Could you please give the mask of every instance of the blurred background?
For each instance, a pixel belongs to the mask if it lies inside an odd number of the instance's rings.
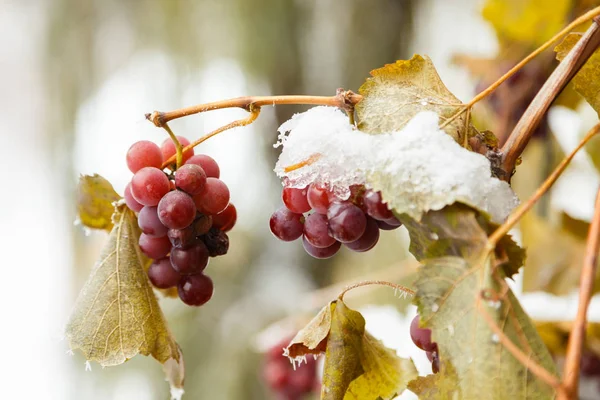
[[[4,398],[47,399],[168,399],[169,393],[160,365],[149,358],[139,356],[121,366],[104,369],[94,363],[90,373],[81,354],[70,355],[62,333],[71,308],[106,239],[105,232],[89,232],[75,224],[75,188],[79,174],[101,173],[120,194],[131,176],[124,158],[131,143],[145,138],[161,143],[166,134],[143,119],[146,112],[165,111],[199,103],[246,95],[293,94],[333,95],[338,87],[357,90],[370,70],[417,53],[430,55],[448,89],[465,102],[540,43],[537,37],[503,35],[482,11],[486,2],[477,0],[295,0],[129,0],[0,0],[0,68],[3,90],[0,96],[1,156],[5,179],[0,199],[1,243],[6,284],[0,294],[3,324],[0,335],[4,365],[11,370],[1,376]],[[174,334],[186,357],[186,399],[274,399],[262,379],[263,352],[297,330],[347,283],[373,277],[410,284],[414,270],[405,229],[384,233],[376,249],[362,254],[343,251],[331,260],[314,260],[305,254],[300,243],[281,243],[270,234],[267,221],[280,202],[281,185],[272,170],[278,154],[273,146],[278,125],[306,107],[279,106],[266,108],[253,126],[231,130],[201,145],[197,152],[208,153],[221,164],[222,178],[229,186],[239,214],[228,255],[213,261],[208,270],[217,287],[212,301],[200,308],[186,307],[178,300],[162,299],[161,304]],[[530,249],[528,275],[519,279],[515,290],[533,292],[522,296],[525,308],[533,314],[559,354],[563,349],[564,333],[576,309],[576,288],[584,240],[598,182],[599,151],[583,153],[552,193],[515,233]],[[598,116],[573,93],[552,110],[525,156],[514,183],[520,197],[525,199]],[[422,374],[430,371],[425,355],[409,341],[408,326],[415,309],[385,289],[364,289],[348,298],[349,305],[363,311],[369,329],[402,356],[413,356]],[[551,52],[535,61],[475,111],[476,123],[504,140],[521,113],[556,64]],[[172,122],[174,132],[192,139],[246,114],[240,110],[221,110]],[[558,27],[595,3],[575,0],[558,18]],[[599,320],[596,298],[589,317]]]

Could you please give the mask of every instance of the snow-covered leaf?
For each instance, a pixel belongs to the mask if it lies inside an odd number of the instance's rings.
[[[371,71],[371,75],[359,89],[359,93],[363,95],[363,99],[355,106],[359,130],[370,133],[387,133],[400,130],[417,114],[424,111],[432,111],[439,115],[441,123],[453,115],[462,107],[462,102],[451,93],[444,85],[430,59],[425,56],[415,55],[409,60],[399,60],[394,63]],[[445,127],[445,131],[458,143],[465,143],[465,136],[469,137],[475,135],[476,131],[466,120],[464,114]]]

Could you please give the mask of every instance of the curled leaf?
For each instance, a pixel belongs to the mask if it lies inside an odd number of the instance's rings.
[[[115,191],[110,182],[98,174],[94,174],[93,176],[83,175],[80,178],[77,189],[77,203],[79,218],[82,224],[90,228],[97,229],[103,229],[109,231],[113,228],[113,223],[111,218],[114,212],[114,202],[121,198]]]
[[[339,299],[326,305],[319,313],[291,342],[285,353],[292,358],[301,359],[307,355],[326,354],[321,398],[329,400],[381,399],[390,399],[405,389],[408,382],[418,374],[411,360],[399,358],[394,351],[383,346],[381,342],[365,331],[365,320],[359,312],[350,309]]]
[[[418,113],[424,111],[432,111],[440,116],[440,125],[462,108],[462,102],[451,93],[442,82],[431,60],[427,56],[415,55],[409,60],[399,60],[394,63],[372,71],[370,76],[358,90],[364,97],[356,106],[359,130],[370,133],[383,133],[399,131]],[[466,120],[464,113],[448,125],[444,129],[455,141],[461,144],[465,143],[465,137],[476,135],[476,131]]]
[[[80,349],[87,360],[99,362],[103,366],[111,366],[121,364],[138,354],[151,355],[162,364],[172,359],[178,364],[183,362],[179,348],[171,334],[143,267],[143,258],[137,242],[139,231],[135,215],[122,204],[115,213],[115,225],[96,265],[79,295],[66,328],[66,334],[72,349]],[[177,380],[182,383],[182,376]]]
[[[447,364],[442,361],[440,364],[440,369],[438,373],[425,376],[421,376],[408,383],[408,389],[417,394],[420,400],[437,400],[462,399],[458,382],[458,378],[454,369],[451,364]]]

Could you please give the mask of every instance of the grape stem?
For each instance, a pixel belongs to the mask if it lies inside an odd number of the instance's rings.
[[[578,387],[580,371],[580,365],[582,349],[586,334],[587,312],[592,295],[596,273],[597,259],[600,246],[600,188],[596,194],[595,207],[595,212],[588,233],[587,244],[580,282],[580,287],[578,309],[569,338],[563,374],[563,384],[567,393],[558,397],[559,400],[578,399]]]
[[[180,142],[177,137],[170,128],[166,122],[162,127],[166,130],[174,144],[176,150],[176,154],[168,160],[170,163],[163,163],[163,169],[170,165],[175,159],[176,163],[176,170],[181,166],[183,159],[183,148]]]
[[[381,280],[367,280],[363,281],[347,286],[338,296],[339,300],[343,300],[344,295],[348,292],[356,288],[371,285],[377,285],[388,286],[394,288],[395,290],[399,290],[407,295],[414,296],[416,292],[404,286],[390,282]]]

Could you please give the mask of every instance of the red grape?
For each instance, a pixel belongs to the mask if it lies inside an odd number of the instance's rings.
[[[437,349],[437,345],[431,342],[431,330],[426,328],[420,328],[419,323],[420,319],[418,315],[412,320],[410,327],[410,335],[412,340],[416,346],[425,351],[434,351]]]
[[[354,251],[359,252],[365,252],[371,249],[375,246],[379,239],[380,234],[379,229],[377,222],[373,218],[367,217],[367,223],[365,231],[361,237],[355,241],[349,243],[345,243],[346,247]]]
[[[167,235],[168,228],[162,224],[159,219],[157,211],[157,207],[148,206],[144,206],[140,211],[138,217],[138,224],[143,233],[149,236],[154,237],[161,237]]]
[[[208,250],[210,257],[214,257],[226,254],[228,250],[229,246],[229,240],[227,234],[215,227],[211,227],[207,234],[201,236],[202,241],[204,242]]]
[[[341,246],[341,243],[337,241],[332,245],[328,247],[324,248],[318,248],[313,246],[307,241],[304,236],[302,239],[303,246],[306,252],[310,255],[315,258],[322,259],[326,259],[331,257],[337,253]]]
[[[205,186],[202,192],[194,196],[194,201],[198,211],[207,214],[217,214],[225,209],[229,203],[230,197],[230,193],[226,184],[222,181],[216,178],[207,178]]]
[[[159,260],[155,260],[150,266],[148,272],[148,276],[152,284],[156,287],[161,289],[165,289],[176,286],[182,276],[173,268],[169,258],[163,258]]]
[[[205,172],[207,177],[218,178],[220,177],[220,169],[216,161],[211,157],[207,155],[203,154],[199,154],[193,156],[187,160],[186,164],[194,164],[202,167]]]
[[[206,183],[206,173],[202,168],[194,164],[185,164],[178,169],[175,173],[175,183],[176,187],[191,195],[194,195],[202,192]]]
[[[124,197],[126,204],[131,210],[135,212],[139,212],[144,206],[135,200],[135,199],[131,193],[131,183],[128,183],[125,188],[124,193]]]
[[[383,203],[380,192],[375,192],[371,190],[365,193],[363,201],[368,215],[377,220],[384,221],[394,217],[393,213],[388,209],[387,205]]]
[[[153,259],[159,259],[164,258],[168,254],[171,249],[171,244],[168,237],[164,236],[159,238],[154,238],[142,233],[139,239],[139,244],[141,251],[149,257]]]
[[[327,214],[327,209],[330,203],[330,198],[334,196],[331,192],[324,187],[313,183],[314,184],[309,185],[307,192],[307,201],[312,209],[318,213],[323,214]]]
[[[226,208],[226,209],[219,213],[214,215],[212,219],[214,226],[225,232],[227,232],[231,230],[235,224],[237,217],[237,213],[236,209],[234,205],[230,203]]]
[[[297,239],[303,234],[303,218],[302,214],[293,213],[285,207],[282,207],[274,212],[270,219],[270,228],[272,233],[278,238],[283,241],[292,241]]]
[[[178,285],[178,293],[180,298],[185,304],[193,306],[200,306],[209,301],[213,294],[214,290],[214,286],[212,280],[207,276],[203,274],[199,274],[195,275],[183,276]]]
[[[146,206],[156,206],[164,195],[168,193],[170,189],[169,181],[164,172],[157,168],[151,167],[145,167],[136,172],[131,181],[131,193],[136,201]]]
[[[291,211],[295,213],[301,214],[310,211],[311,207],[307,200],[307,188],[298,189],[298,188],[285,187],[282,192],[282,199],[285,206]]]
[[[166,161],[171,157],[176,154],[176,149],[174,144],[171,138],[167,138],[161,145],[161,149],[163,160]],[[182,162],[184,163],[190,158],[194,155],[194,148],[188,150],[183,153],[183,158]],[[191,143],[187,138],[180,136],[176,136],[182,146],[185,147]]]
[[[194,203],[191,197],[187,194],[181,191],[176,190],[168,193],[161,199],[158,205],[158,216],[161,222],[170,229],[182,229],[188,226],[193,222],[196,215],[196,211]]]
[[[388,231],[397,229],[398,228],[402,225],[397,219],[393,218],[393,219],[386,220],[393,223],[389,223],[385,221],[382,221],[376,220],[376,222],[380,230],[384,230]]]
[[[154,143],[146,140],[142,140],[135,143],[130,147],[126,155],[126,162],[129,169],[134,174],[144,167],[153,167],[161,170],[163,159],[160,148]]]
[[[184,248],[188,247],[193,244],[196,240],[196,236],[192,225],[183,229],[168,229],[167,235],[173,247],[178,248]]]
[[[176,248],[172,249],[171,252],[170,259],[174,269],[182,274],[193,274],[198,273],[204,270],[208,264],[209,255],[206,247],[203,242],[200,241],[187,249]]]
[[[286,386],[288,382],[289,372],[289,367],[285,364],[290,364],[286,359],[282,362],[278,360],[276,361],[267,361],[263,371],[263,376],[265,381],[269,387],[276,390],[278,389],[282,389]]]
[[[303,231],[305,239],[313,246],[319,248],[325,248],[334,244],[336,240],[328,234],[328,223],[327,218],[325,215],[317,213],[311,213],[305,220]]]
[[[344,243],[352,242],[360,238],[365,231],[367,222],[366,216],[362,210],[354,204],[347,202],[335,202],[330,204],[327,212],[327,216],[329,223],[329,233],[332,237],[341,242]]]
[[[197,213],[194,221],[192,225],[195,235],[198,236],[206,234],[210,229],[213,225],[213,216],[207,215],[201,213]]]

